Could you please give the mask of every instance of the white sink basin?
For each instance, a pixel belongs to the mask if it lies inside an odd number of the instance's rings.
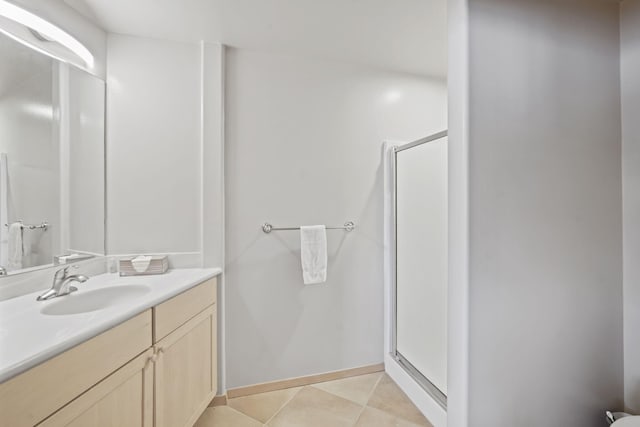
[[[41,309],[41,313],[47,315],[68,315],[91,312],[111,307],[119,303],[140,297],[148,293],[151,289],[147,285],[133,284],[126,285],[115,285],[85,292],[79,291],[57,298]]]

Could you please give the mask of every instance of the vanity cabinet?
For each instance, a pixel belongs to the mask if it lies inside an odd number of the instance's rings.
[[[139,427],[191,427],[214,398],[217,388],[217,320],[216,299],[217,281],[214,277],[65,352],[5,382],[0,385],[0,426],[23,427],[111,427],[116,426]]]

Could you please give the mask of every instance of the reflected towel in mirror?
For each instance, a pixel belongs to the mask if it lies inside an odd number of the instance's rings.
[[[10,223],[8,237],[8,267],[13,270],[22,268],[23,256],[24,256],[23,239],[23,228],[21,222]]]
[[[8,227],[3,226],[8,223],[8,174],[7,153],[0,153],[0,266],[6,267],[8,263]]]

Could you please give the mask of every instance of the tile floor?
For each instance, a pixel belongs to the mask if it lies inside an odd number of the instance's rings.
[[[390,378],[385,373],[376,373],[366,375],[295,388],[230,399],[227,406],[208,408],[198,421],[194,427],[397,427],[430,427],[432,426]]]

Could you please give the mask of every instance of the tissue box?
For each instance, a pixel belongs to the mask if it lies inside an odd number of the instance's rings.
[[[154,275],[165,273],[168,270],[169,264],[167,256],[152,256],[147,269],[143,271],[138,271],[133,267],[132,261],[135,257],[128,258],[119,260],[119,270],[120,276]]]

